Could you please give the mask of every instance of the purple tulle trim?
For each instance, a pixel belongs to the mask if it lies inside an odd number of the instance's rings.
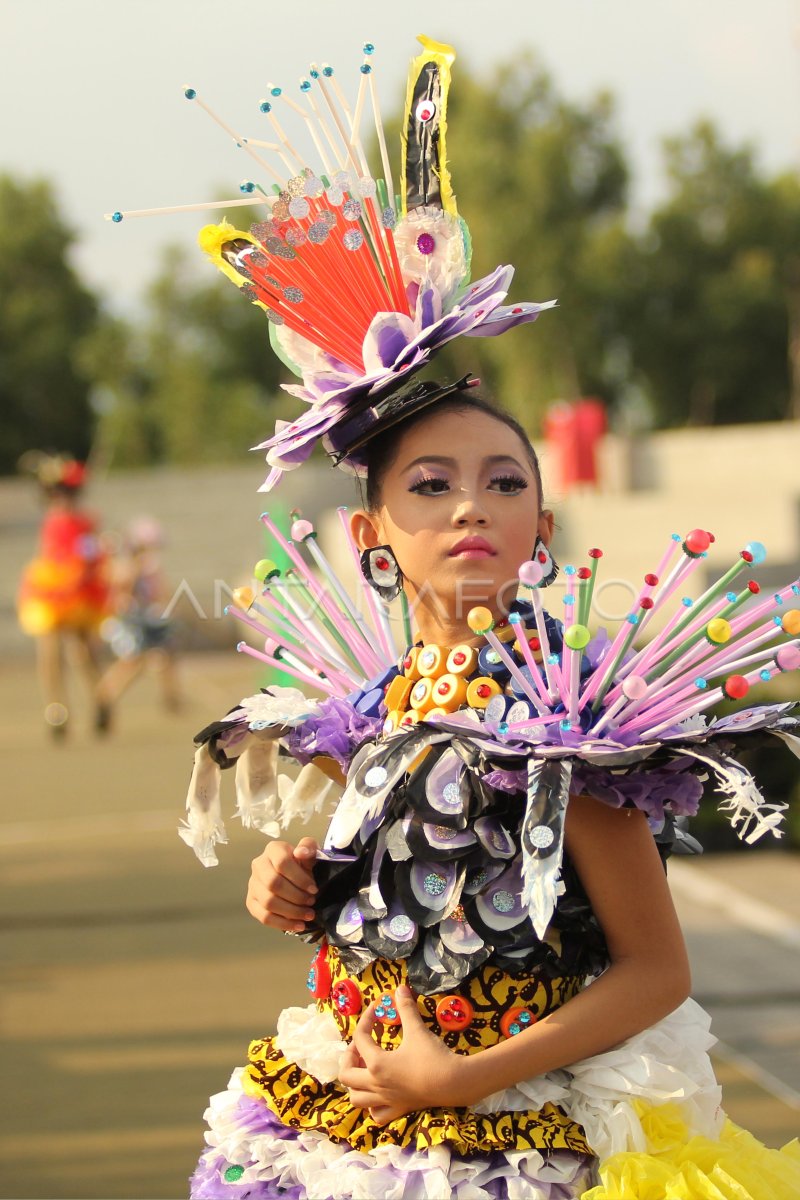
[[[260,1200],[279,1196],[294,1200],[305,1200],[305,1191],[299,1185],[284,1187],[279,1180],[261,1180],[254,1182],[242,1182],[231,1178],[239,1173],[238,1168],[247,1164],[230,1163],[212,1148],[203,1154],[190,1181],[190,1200]],[[262,1100],[241,1095],[237,1105],[237,1129],[243,1136],[258,1137],[268,1134],[279,1140],[296,1138],[296,1131],[284,1125]],[[229,1179],[224,1178],[227,1171],[230,1175]]]
[[[654,824],[663,824],[665,809],[677,816],[695,816],[703,793],[703,784],[695,775],[696,764],[690,761],[671,761],[661,766],[620,774],[575,760],[570,791],[585,794],[616,808],[632,805],[645,812]],[[525,792],[527,785],[527,771],[499,768],[486,773],[482,781],[492,789],[510,792]]]
[[[383,723],[381,719],[366,716],[360,713],[348,702],[335,697],[331,697],[320,703],[317,713],[289,732],[284,739],[284,743],[291,756],[304,765],[317,755],[329,755],[346,771],[356,750],[363,742],[380,734]]]
[[[290,1200],[311,1200],[304,1186],[297,1182],[280,1147],[276,1146],[275,1160],[283,1159],[283,1168],[277,1167],[270,1178],[270,1161],[232,1163],[226,1160],[214,1146],[203,1154],[190,1182],[190,1200],[265,1200],[280,1197]],[[563,1165],[555,1174],[572,1179],[569,1183],[527,1178],[523,1169],[517,1177],[519,1196],[527,1195],[521,1184],[528,1181],[531,1195],[538,1200],[576,1200],[594,1181],[592,1157],[562,1150],[552,1154],[552,1161]],[[237,1140],[245,1143],[250,1139],[259,1138],[259,1149],[263,1151],[264,1139],[271,1137],[280,1142],[303,1140],[299,1131],[284,1125],[262,1100],[240,1095],[233,1114]],[[477,1155],[463,1158],[453,1155],[450,1161],[460,1177],[460,1166],[472,1163],[481,1168],[481,1194],[488,1200],[507,1200],[509,1163],[504,1154],[498,1152],[488,1155]],[[427,1195],[424,1172],[419,1169],[419,1152],[411,1150],[400,1154],[399,1165],[375,1164],[364,1154],[364,1171],[388,1172],[393,1180],[402,1184],[402,1196],[414,1197]],[[403,1169],[403,1157],[415,1163],[410,1169]],[[326,1200],[325,1196],[315,1194],[312,1200]],[[332,1158],[331,1169],[336,1171],[336,1159]],[[262,1178],[252,1179],[256,1173]]]

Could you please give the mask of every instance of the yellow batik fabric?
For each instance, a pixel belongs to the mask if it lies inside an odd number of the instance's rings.
[[[337,1082],[322,1084],[284,1056],[272,1036],[251,1042],[243,1084],[248,1094],[261,1096],[283,1123],[298,1130],[323,1132],[335,1142],[347,1142],[354,1150],[369,1151],[388,1144],[416,1149],[444,1145],[459,1155],[535,1149],[541,1152],[568,1150],[583,1154],[591,1153],[581,1126],[569,1118],[559,1106],[548,1102],[536,1110],[478,1114],[467,1108],[437,1108],[411,1113],[384,1126],[374,1123],[368,1111],[352,1106],[347,1090]],[[460,1031],[441,1031],[435,1019],[436,1003],[448,992],[419,997],[418,1004],[423,1021],[456,1053],[478,1053],[504,1040],[499,1020],[510,1007],[525,1007],[538,1018],[554,1010],[579,991],[582,981],[577,978],[555,979],[513,975],[486,964],[460,986],[458,994],[470,1000],[475,1014],[471,1025]],[[376,960],[357,976],[348,976],[333,948],[329,956],[332,984],[349,977],[360,985],[364,1006],[406,982],[405,961]],[[341,1014],[329,1000],[320,1000],[317,1008],[334,1016],[346,1041],[352,1037],[358,1018]],[[399,1045],[402,1035],[400,1026],[376,1027],[376,1040],[384,1047]]]

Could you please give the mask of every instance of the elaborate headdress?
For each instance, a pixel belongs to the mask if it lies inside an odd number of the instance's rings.
[[[468,377],[445,387],[407,384],[444,344],[460,336],[493,336],[534,319],[556,302],[504,304],[515,269],[501,265],[484,278],[470,283],[471,242],[467,225],[458,213],[446,161],[447,101],[454,50],[420,36],[424,49],[412,63],[407,87],[398,195],[394,193],[393,175],[377,101],[372,60],[374,46],[366,43],[355,105],[351,110],[331,66],[314,66],[300,84],[301,105],[273,85],[259,107],[271,123],[277,142],[242,138],[210,110],[191,87],[184,92],[224,128],[274,182],[273,192],[248,179],[240,185],[252,203],[266,203],[269,214],[244,232],[224,222],[203,228],[199,243],[223,273],[267,314],[272,348],[303,383],[283,387],[310,407],[297,420],[277,422],[274,435],[254,448],[265,449],[271,470],[261,490],[268,492],[284,472],[304,462],[319,439],[336,463],[357,473],[364,468],[359,452],[373,434],[413,412],[476,382]],[[301,116],[313,145],[312,160],[290,142],[274,110],[281,102]],[[369,93],[384,178],[370,171],[359,129]],[[274,152],[280,171],[254,147]],[[138,214],[114,213],[111,220]]]

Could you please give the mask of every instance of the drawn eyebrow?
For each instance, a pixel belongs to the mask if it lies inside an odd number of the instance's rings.
[[[403,470],[407,471],[418,465],[425,463],[433,463],[445,466],[455,466],[457,462],[453,457],[431,454],[425,454],[411,461]],[[497,454],[486,456],[482,461],[483,465],[490,466],[502,463],[512,463],[522,470],[526,470],[513,455]]]

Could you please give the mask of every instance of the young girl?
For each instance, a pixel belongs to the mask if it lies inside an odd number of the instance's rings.
[[[527,606],[516,598],[519,564],[550,546],[554,515],[544,508],[537,456],[519,424],[465,393],[450,396],[379,433],[367,448],[366,508],[351,516],[353,534],[361,550],[395,558],[419,630],[415,644],[381,687],[388,689],[375,717],[364,714],[366,690],[320,715],[257,723],[259,738],[281,736],[282,751],[334,773],[337,766],[363,794],[355,811],[344,796],[321,851],[312,840],[272,841],[253,865],[246,907],[263,924],[320,943],[308,981],[316,1003],[281,1014],[277,1035],[252,1042],[248,1064],[210,1104],[208,1144],[192,1182],[192,1197],[504,1197],[600,1200],[666,1197],[786,1198],[800,1194],[800,1156],[768,1150],[724,1119],[709,1059],[708,1018],[690,999],[687,956],[662,865],[676,834],[669,814],[655,839],[646,815],[648,796],[618,808],[573,789],[566,811],[561,893],[545,929],[537,934],[521,900],[525,785],[517,757],[506,765],[469,736],[483,718],[486,700],[471,684],[489,677],[467,611],[486,605],[498,623]],[[426,653],[453,667],[463,655],[468,696],[456,715],[464,721],[420,753],[414,730],[435,728],[429,708],[420,723],[386,720],[387,707],[401,712]],[[249,725],[247,702],[204,732],[198,759],[228,765]],[[559,648],[560,629],[549,621],[551,647]]]

